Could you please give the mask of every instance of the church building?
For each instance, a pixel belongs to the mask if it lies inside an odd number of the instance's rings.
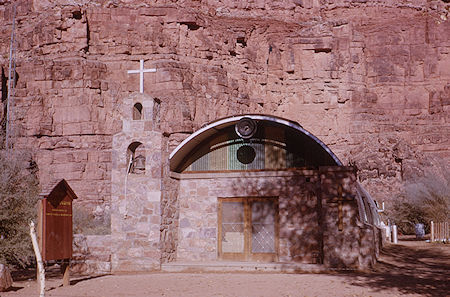
[[[180,263],[207,263],[220,266],[221,261],[260,263],[274,263],[289,265],[316,264],[317,267],[363,269],[375,262],[378,251],[380,233],[377,210],[371,198],[357,182],[355,168],[344,166],[334,153],[319,139],[304,129],[299,123],[275,116],[259,114],[246,114],[217,119],[191,134],[172,150],[163,147],[159,113],[161,102],[143,93],[135,93],[124,100],[122,131],[113,137],[111,220],[111,271],[143,271],[159,269]]]

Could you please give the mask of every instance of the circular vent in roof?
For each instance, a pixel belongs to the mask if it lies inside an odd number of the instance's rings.
[[[235,128],[237,135],[244,139],[250,139],[255,134],[257,129],[257,125],[255,121],[249,118],[245,118],[240,119],[238,123],[236,123]]]

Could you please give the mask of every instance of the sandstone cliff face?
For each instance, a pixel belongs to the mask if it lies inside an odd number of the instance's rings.
[[[17,1],[16,32],[17,39],[16,70],[18,78],[11,115],[14,147],[33,149],[43,185],[57,178],[65,178],[83,201],[101,212],[108,208],[110,197],[112,135],[121,129],[120,107],[123,99],[139,89],[139,76],[126,71],[139,68],[139,59],[145,59],[145,68],[157,68],[157,73],[145,73],[144,92],[161,100],[161,128],[168,138],[166,142],[172,148],[188,135],[209,121],[225,116],[250,112],[272,114],[296,121],[327,144],[345,164],[351,163],[358,167],[360,178],[377,200],[389,200],[398,192],[404,182],[430,168],[438,168],[436,160],[448,167],[450,156],[450,26],[448,1],[402,0],[386,0],[368,1],[361,0],[189,1],[100,1],[68,0],[48,1]],[[0,66],[2,70],[2,103],[6,105],[10,37],[12,20],[12,3],[4,0],[0,4]]]

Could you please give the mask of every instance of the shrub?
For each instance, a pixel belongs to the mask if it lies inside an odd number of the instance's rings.
[[[414,234],[414,224],[421,223],[425,225],[427,233],[429,230],[429,225],[430,221],[439,222],[444,222],[450,220],[450,170],[443,170],[444,174],[440,176],[429,174],[423,177],[414,179],[416,180],[407,184],[402,194],[397,198],[388,214],[389,218],[398,226],[400,232],[406,234]]]
[[[36,203],[38,198],[39,190],[38,180],[35,173],[36,167],[29,154],[22,152],[17,152],[10,150],[0,150],[0,262],[3,263],[25,265],[30,256],[33,256],[33,252],[29,232],[29,221],[35,218],[37,213],[36,208]]]

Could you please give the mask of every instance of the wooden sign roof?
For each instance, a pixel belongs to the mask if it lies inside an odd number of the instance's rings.
[[[65,179],[62,179],[62,180],[49,184],[47,188],[43,190],[40,194],[41,198],[47,198],[48,200],[57,204],[63,199],[66,195],[70,197],[71,200],[77,199],[78,197],[69,185]]]

